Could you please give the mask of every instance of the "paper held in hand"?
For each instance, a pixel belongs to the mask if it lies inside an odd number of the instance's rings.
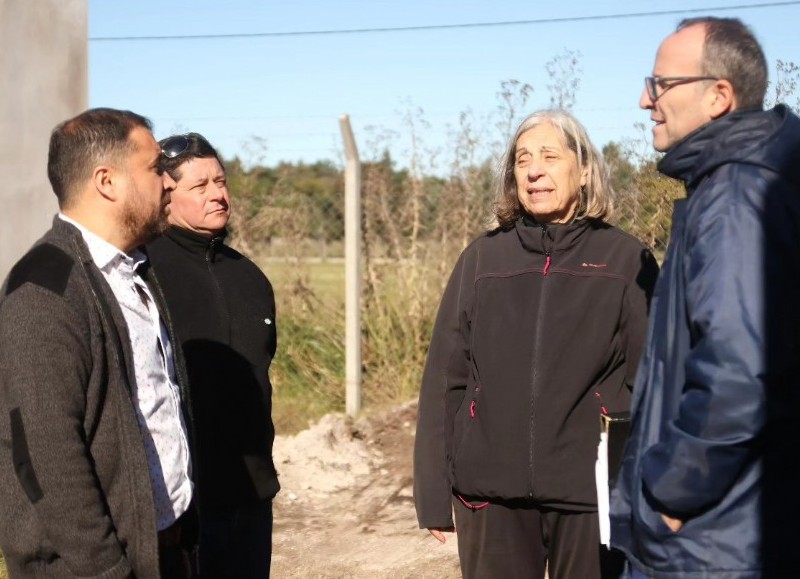
[[[609,496],[611,487],[615,484],[626,442],[630,429],[630,412],[620,412],[600,415],[601,425],[600,441],[598,447],[598,455],[595,470],[600,531],[600,541],[603,545],[610,546]]]

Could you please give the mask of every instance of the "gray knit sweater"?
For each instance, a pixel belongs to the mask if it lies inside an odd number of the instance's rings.
[[[159,577],[158,550],[154,507],[147,462],[131,396],[132,361],[127,330],[121,310],[76,227],[56,218],[52,229],[15,265],[0,292],[0,543],[11,577]],[[176,348],[177,373],[184,398],[186,380],[180,348]],[[163,297],[154,277],[147,280],[158,304],[163,306]],[[176,345],[170,321],[162,306],[162,314]]]

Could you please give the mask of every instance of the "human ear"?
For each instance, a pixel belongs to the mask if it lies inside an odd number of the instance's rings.
[[[727,80],[721,79],[714,82],[707,92],[707,99],[709,115],[712,119],[716,119],[729,113],[736,109],[736,102],[735,93],[732,84]]]
[[[115,201],[117,197],[117,194],[115,190],[116,178],[114,171],[111,167],[101,165],[94,168],[92,174],[92,181],[95,189],[101,196],[110,201]]]

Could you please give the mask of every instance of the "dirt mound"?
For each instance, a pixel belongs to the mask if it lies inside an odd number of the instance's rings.
[[[327,415],[309,429],[294,436],[276,438],[273,453],[283,489],[274,502],[275,519],[272,576],[278,578],[453,578],[460,577],[455,537],[442,546],[417,526],[412,499],[412,453],[417,404],[413,402],[379,415],[353,420],[343,415]]]

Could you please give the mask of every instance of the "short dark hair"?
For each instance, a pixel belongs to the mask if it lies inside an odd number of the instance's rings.
[[[677,27],[677,31],[695,25],[704,25],[706,33],[703,51],[701,74],[729,81],[733,87],[737,102],[737,109],[762,109],[767,88],[768,72],[766,58],[760,45],[752,31],[737,18],[698,17],[682,20]]]
[[[68,208],[75,200],[79,187],[89,179],[94,168],[103,162],[119,163],[125,155],[135,151],[135,143],[129,139],[131,132],[138,126],[152,131],[152,125],[148,119],[130,111],[107,108],[93,108],[59,124],[53,129],[50,140],[47,171],[52,188],[57,197],[60,209]]]
[[[181,176],[180,167],[187,161],[194,158],[214,158],[219,162],[224,172],[225,170],[224,164],[216,149],[210,144],[208,140],[199,133],[192,132],[180,135],[174,135],[161,140],[159,144],[163,149],[170,140],[177,139],[185,139],[186,147],[176,155],[171,157],[162,153],[160,161],[162,169],[170,175],[176,182],[180,180]]]

